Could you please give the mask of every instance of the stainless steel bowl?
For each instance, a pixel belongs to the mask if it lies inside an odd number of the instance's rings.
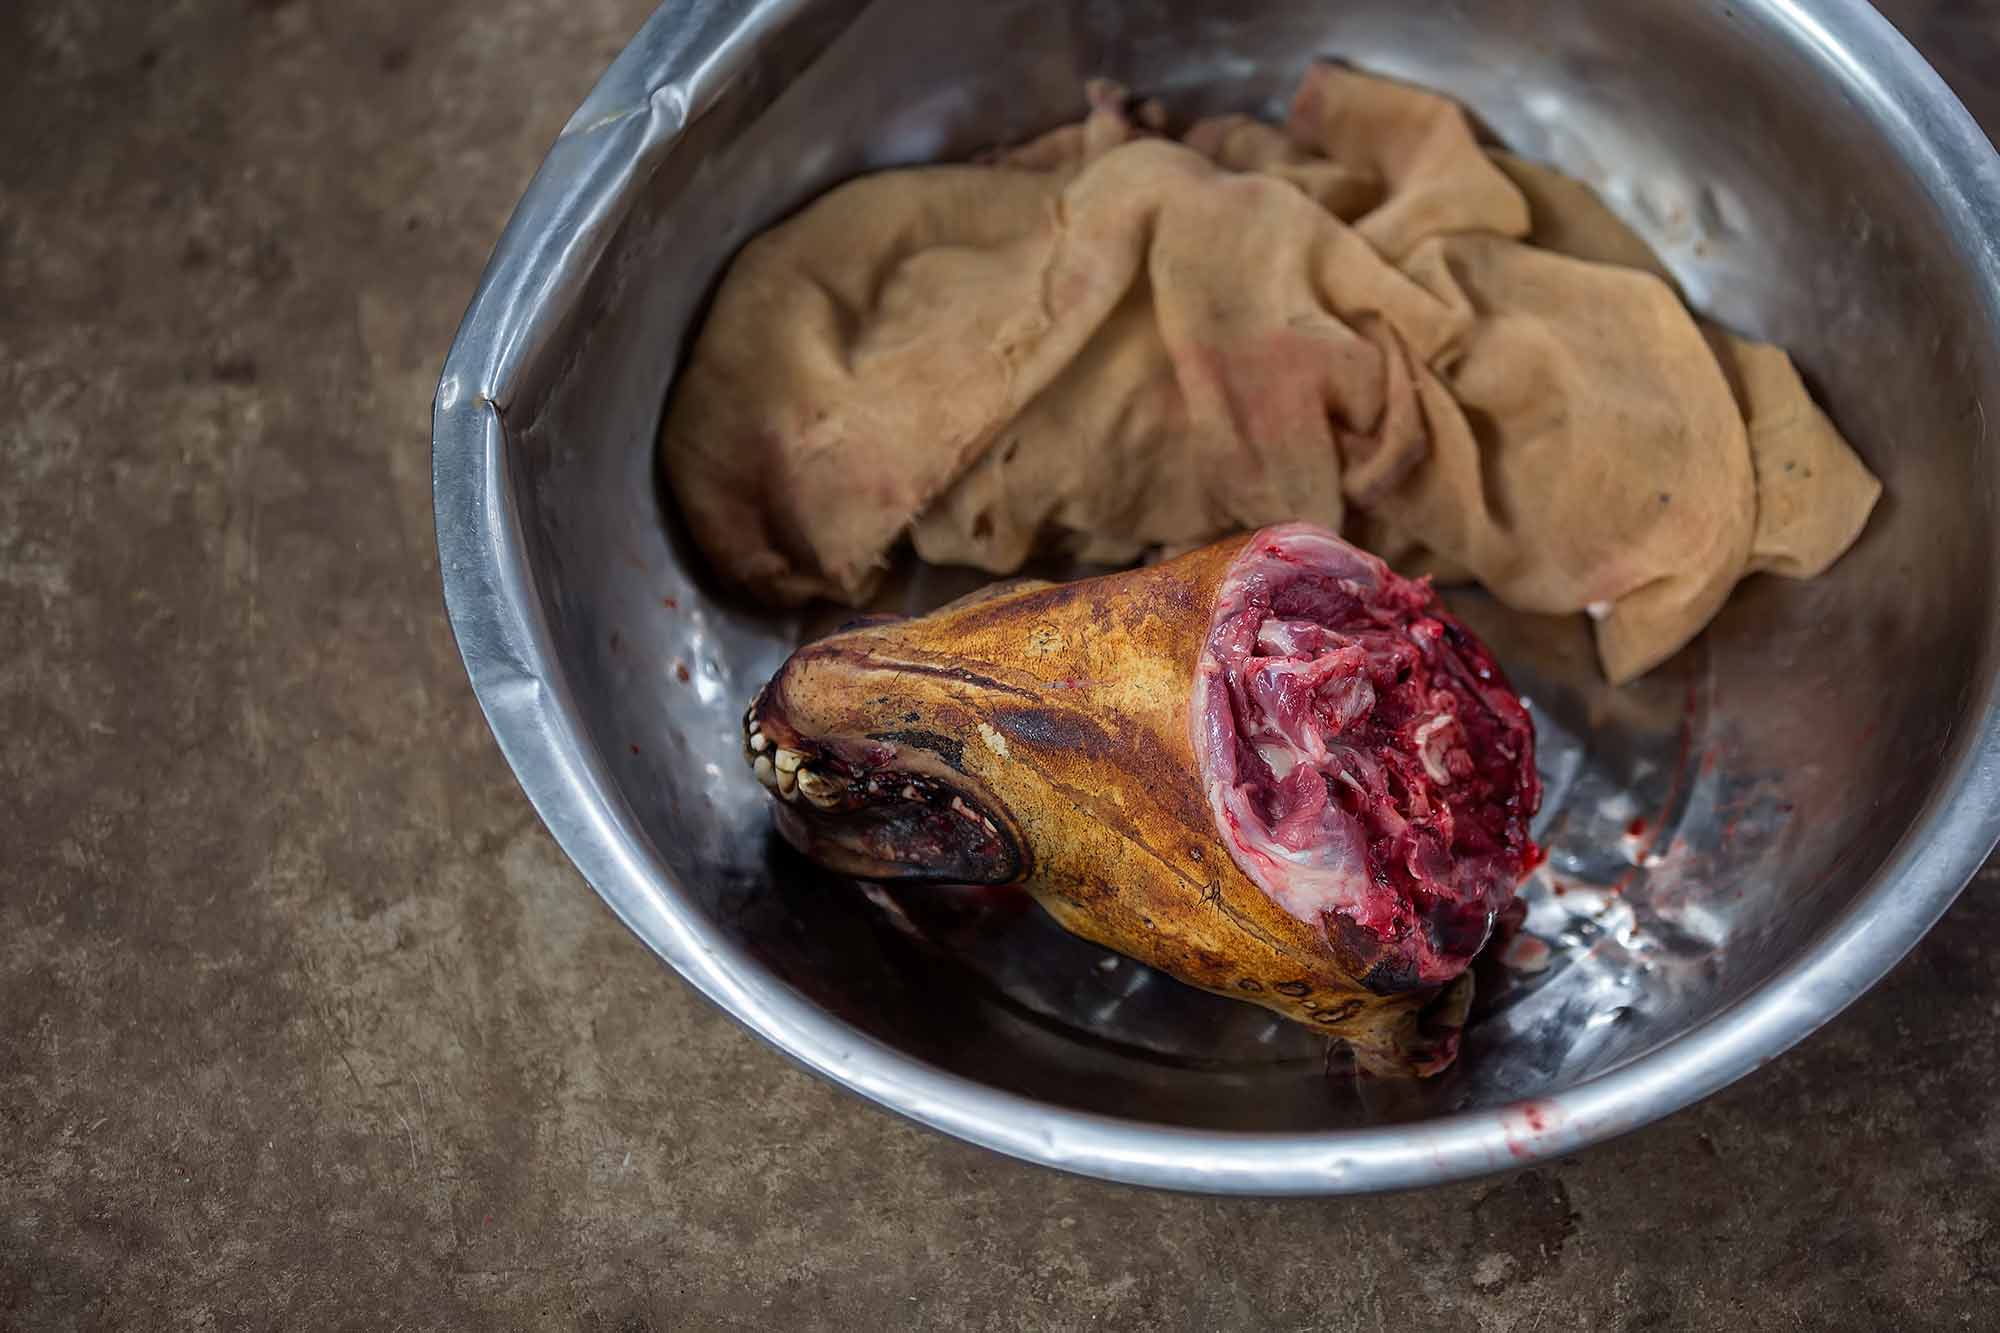
[[[572,859],[633,931],[699,989],[800,1063],[914,1119],[1015,1156],[1096,1176],[1204,1191],[1352,1192],[1441,1181],[1569,1152],[1684,1106],[1779,1054],[1871,985],[1935,921],[2000,835],[2000,712],[1996,712],[1996,460],[1983,399],[2000,400],[2000,161],[1943,84],[1873,10],[1852,0],[1280,0],[1220,7],[1187,0],[785,0],[744,5],[679,0],[660,9],[570,122],[506,230],[449,357],[435,402],[435,503],[448,606],[475,689],[526,791]],[[1328,1079],[1313,1036],[1102,954],[1002,896],[864,891],[821,877],[776,846],[734,735],[742,705],[803,629],[716,596],[654,480],[654,434],[678,359],[724,262],[744,239],[831,183],[871,167],[951,157],[1079,115],[1084,76],[1108,74],[1185,112],[1270,106],[1321,53],[1449,90],[1505,142],[1594,183],[1669,259],[1695,305],[1729,324],[1787,345],[1888,488],[1862,543],[1823,581],[1753,580],[1699,644],[1637,687],[1613,692],[1598,683],[1581,625],[1528,621],[1464,599],[1532,699],[1544,740],[1551,868],[1528,887],[1530,937],[1482,979],[1483,1008],[1456,1071],[1420,1086]],[[945,575],[918,575],[901,594],[914,607],[956,591]]]

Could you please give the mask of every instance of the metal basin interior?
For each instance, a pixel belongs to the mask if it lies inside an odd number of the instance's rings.
[[[1970,118],[1886,22],[1848,0],[1458,0],[1279,0],[1245,5],[811,0],[732,6],[684,0],[658,12],[573,119],[508,227],[446,366],[437,401],[434,470],[446,598],[475,687],[521,783],[569,854],[623,920],[697,987],[798,1060],[902,1113],[1016,1155],[1105,1177],[1227,1191],[1333,1192],[1443,1180],[1563,1152],[1653,1119],[1771,1059],[1871,984],[1940,914],[2000,833],[1995,806],[1996,469],[1983,400],[2000,388],[2000,272],[1988,234],[2000,216],[2000,167]],[[1598,681],[1583,624],[1515,617],[1473,593],[1456,598],[1530,696],[1543,737],[1550,867],[1529,884],[1531,945],[1483,976],[1481,1009],[1457,1070],[1413,1086],[1326,1077],[1319,1039],[1076,942],[1008,895],[864,891],[818,874],[776,845],[735,735],[744,702],[809,626],[718,594],[655,480],[654,436],[678,361],[723,267],[740,242],[830,184],[869,168],[961,156],[1080,115],[1084,77],[1107,74],[1180,114],[1276,107],[1310,58],[1325,55],[1450,91],[1504,144],[1588,180],[1658,248],[1698,310],[1785,346],[1887,488],[1862,542],[1822,581],[1751,580],[1697,645],[1638,685],[1614,692]],[[930,571],[897,586],[912,610],[962,590],[966,579]]]

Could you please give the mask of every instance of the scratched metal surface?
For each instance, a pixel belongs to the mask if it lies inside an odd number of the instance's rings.
[[[1821,1023],[1905,951],[1975,868],[1995,837],[1992,589],[1961,571],[1994,569],[1995,470],[1979,401],[2000,379],[1994,259],[1982,228],[2000,213],[2000,170],[1968,117],[1871,10],[1852,3],[1263,3],[1223,17],[1196,3],[939,6],[904,0],[791,2],[663,9],[577,114],[503,240],[439,388],[436,479],[447,594],[470,672],[507,755],[559,840],[634,931],[712,997],[806,1064],[904,1113],[1009,1152],[1101,1175],[1198,1188],[1299,1192],[1375,1188],[1448,1178],[1566,1150],[1647,1120],[1739,1075]],[[1474,593],[1457,600],[1532,701],[1541,739],[1549,865],[1529,884],[1527,934],[1483,975],[1480,1008],[1457,1069],[1420,1086],[1328,1079],[1318,1039],[1074,941],[1010,895],[872,893],[817,875],[769,836],[761,792],[735,756],[741,706],[805,628],[716,595],[653,477],[653,437],[675,365],[722,264],[742,240],[829,184],[867,168],[961,155],[1077,115],[1083,77],[1107,73],[1187,114],[1273,106],[1320,53],[1447,89],[1471,106],[1499,140],[1589,180],[1661,251],[1697,306],[1731,326],[1787,344],[1889,490],[1869,534],[1826,580],[1751,582],[1698,644],[1638,685],[1614,692],[1598,680],[1582,623],[1514,617]],[[919,574],[897,594],[918,610],[963,586],[950,574]]]

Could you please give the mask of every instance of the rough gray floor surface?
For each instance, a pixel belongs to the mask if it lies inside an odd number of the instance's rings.
[[[0,685],[0,1327],[658,1328],[731,1327],[1728,1329],[1993,1327],[2000,1285],[2000,898],[1982,881],[1889,981],[1798,1051],[1723,1095],[1646,1132],[1542,1170],[1417,1195],[1366,1201],[1244,1202],[1161,1196],[1055,1176],[919,1131],[797,1072],[662,970],[596,902],[533,817],[481,722],[441,614],[430,517],[426,429],[434,374],[493,237],[558,125],[647,10],[647,0],[180,0],[0,0]],[[1967,67],[1963,25],[2000,22],[2000,8],[1910,0],[1892,7],[1989,118],[2000,108],[2000,69]]]

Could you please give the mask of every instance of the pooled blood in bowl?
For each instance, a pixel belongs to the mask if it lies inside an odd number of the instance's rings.
[[[1321,929],[1372,991],[1393,993],[1438,985],[1459,975],[1486,942],[1498,912],[1541,856],[1527,830],[1541,798],[1530,716],[1483,643],[1443,609],[1428,581],[1401,579],[1376,558],[1306,524],[1266,528],[1244,549],[1223,582],[1195,683],[1192,722],[1195,753],[1219,831],[1238,867],[1287,913]]]

